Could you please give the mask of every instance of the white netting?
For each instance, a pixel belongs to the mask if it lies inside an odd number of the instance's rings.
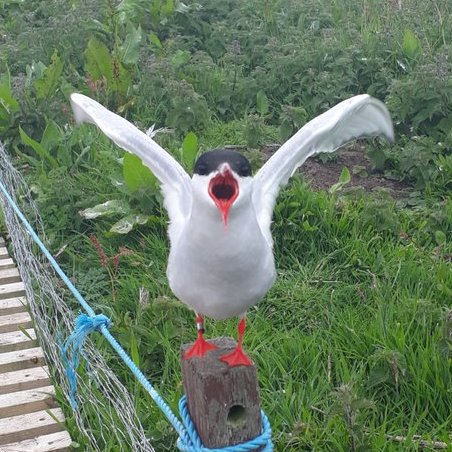
[[[1,203],[15,258],[20,274],[25,286],[27,298],[39,341],[55,382],[69,401],[69,388],[60,354],[61,342],[72,333],[76,313],[69,308],[70,303],[74,307],[74,298],[68,290],[63,289],[57,276],[28,233],[1,192],[0,194]],[[92,449],[100,451],[108,450],[129,451],[154,451],[153,447],[147,437],[134,409],[134,405],[126,389],[88,338],[84,347],[84,353],[90,366],[83,378],[78,378],[77,397],[79,408],[74,414],[78,428],[88,439]],[[20,174],[13,166],[0,142],[0,180],[42,240],[45,242],[44,229],[35,204],[29,192],[28,186]]]

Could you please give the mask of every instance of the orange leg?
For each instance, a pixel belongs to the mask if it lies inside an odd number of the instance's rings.
[[[191,348],[184,353],[183,359],[186,359],[194,357],[201,357],[205,355],[209,351],[217,348],[216,346],[208,342],[203,338],[204,328],[204,320],[202,316],[198,315],[196,317],[196,323],[198,334],[197,339]]]
[[[243,350],[242,345],[243,337],[245,332],[246,326],[245,318],[243,318],[239,321],[238,328],[238,342],[236,347],[234,351],[228,354],[221,356],[220,360],[225,362],[231,367],[242,365],[249,366],[253,365],[252,361],[248,357]]]

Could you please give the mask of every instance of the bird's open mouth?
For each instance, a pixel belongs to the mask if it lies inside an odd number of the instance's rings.
[[[225,225],[227,225],[229,210],[232,205],[237,198],[239,193],[239,188],[236,180],[230,170],[227,169],[210,180],[208,192],[211,197],[220,211]]]

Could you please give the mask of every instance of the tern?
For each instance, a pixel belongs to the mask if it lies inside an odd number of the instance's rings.
[[[138,156],[160,181],[164,202],[169,218],[168,234],[170,245],[167,273],[170,288],[180,300],[194,310],[196,315],[197,339],[192,347],[185,353],[184,358],[200,357],[216,347],[204,339],[204,316],[216,319],[239,317],[237,346],[234,351],[219,358],[230,366],[252,365],[242,346],[245,329],[245,314],[247,309],[259,302],[274,283],[276,276],[271,229],[272,214],[280,189],[309,156],[322,152],[331,152],[354,139],[368,137],[381,136],[392,142],[394,138],[393,126],[389,112],[382,102],[366,94],[347,99],[309,122],[283,144],[253,177],[249,161],[239,153],[226,149],[218,149],[205,152],[196,160],[192,178],[178,162],[157,143],[127,120],[113,113],[94,100],[81,94],[75,93],[70,97],[76,123],[88,122],[97,125],[103,133],[121,148]]]

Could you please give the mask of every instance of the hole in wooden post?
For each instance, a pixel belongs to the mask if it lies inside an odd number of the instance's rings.
[[[233,405],[229,410],[227,418],[227,422],[236,428],[238,427],[242,427],[245,425],[246,421],[246,408],[240,405]]]

